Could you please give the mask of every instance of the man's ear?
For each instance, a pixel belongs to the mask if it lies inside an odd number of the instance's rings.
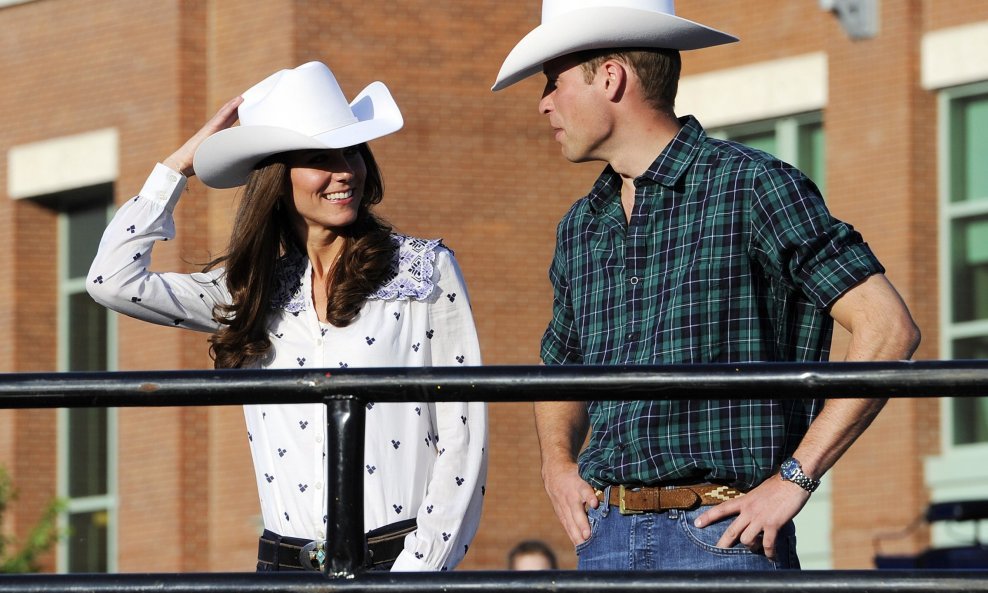
[[[628,75],[627,66],[621,62],[613,59],[604,62],[600,67],[598,75],[602,77],[601,83],[608,99],[612,101],[620,100],[624,93],[628,82]]]

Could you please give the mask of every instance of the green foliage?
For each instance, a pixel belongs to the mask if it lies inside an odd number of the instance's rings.
[[[10,502],[16,498],[16,493],[9,475],[4,468],[0,466],[0,573],[20,573],[35,572],[39,571],[38,558],[47,551],[63,535],[59,529],[57,521],[59,513],[64,510],[64,503],[57,499],[48,504],[39,520],[30,531],[24,542],[18,546],[14,538],[4,535],[2,531],[4,515]]]

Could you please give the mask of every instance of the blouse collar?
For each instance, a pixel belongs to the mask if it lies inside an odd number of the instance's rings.
[[[394,233],[390,236],[395,248],[388,279],[375,291],[368,296],[368,300],[425,300],[433,293],[437,279],[435,267],[436,250],[443,246],[440,239],[421,239]],[[292,245],[277,262],[273,295],[271,301],[272,307],[296,315],[309,307],[311,290],[307,279],[311,277],[311,265],[307,256]]]

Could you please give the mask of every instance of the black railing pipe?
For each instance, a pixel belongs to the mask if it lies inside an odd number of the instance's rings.
[[[770,363],[634,366],[495,366],[463,368],[392,368],[301,371],[289,370],[161,371],[155,372],[0,374],[0,408],[105,407],[266,404],[270,403],[322,403],[326,397],[354,397],[366,401],[389,402],[420,401],[474,401],[519,402],[546,400],[639,399],[776,399],[878,397],[974,397],[988,394],[988,361],[925,361],[915,362],[821,363]]]
[[[872,591],[877,592],[988,591],[988,571],[859,571],[754,573],[686,572],[679,573],[477,572],[398,574],[360,572],[363,561],[362,484],[363,429],[366,402],[436,401],[440,400],[510,402],[541,400],[640,399],[703,399],[855,397],[977,397],[988,393],[988,361],[933,361],[925,362],[637,366],[633,367],[497,367],[347,370],[190,371],[123,373],[0,374],[0,408],[102,407],[321,403],[327,406],[328,540],[326,574],[293,574],[17,575],[0,577],[0,587],[5,593],[62,591],[111,592],[303,592],[314,591],[475,593],[496,588],[512,593],[532,591],[558,593],[691,592]]]
[[[648,573],[644,572],[507,571],[460,571],[449,573],[364,573],[353,579],[325,579],[320,574],[293,573],[124,574],[106,575],[28,575],[4,576],[0,581],[3,593],[50,593],[54,591],[77,593],[434,593],[478,593],[492,591],[516,593],[818,593],[944,593],[988,591],[988,573],[981,571],[785,571],[766,573],[703,571]]]
[[[325,570],[326,574],[333,577],[349,577],[362,567],[364,562],[364,519],[362,462],[364,455],[365,402],[350,398],[326,400],[327,412],[328,516]]]

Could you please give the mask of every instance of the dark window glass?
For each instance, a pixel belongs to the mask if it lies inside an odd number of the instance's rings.
[[[69,518],[68,555],[68,570],[73,573],[106,572],[108,568],[107,553],[108,512],[104,510],[71,514]]]
[[[950,132],[952,137],[951,148],[956,154],[951,157],[951,201],[958,202],[984,200],[988,199],[988,171],[984,159],[988,151],[988,96],[982,95],[955,100],[951,114]]]
[[[107,310],[95,302],[86,292],[71,294],[68,298],[68,322],[67,326],[68,336],[68,371],[98,371],[107,369]]]
[[[103,495],[107,493],[107,413],[105,408],[77,408],[68,410],[69,420],[68,436],[69,440],[69,497],[76,498]]]
[[[957,219],[951,225],[952,275],[951,291],[953,296],[952,311],[954,322],[964,322],[984,319],[988,319],[988,217]],[[955,353],[955,357],[967,358],[959,356]]]
[[[105,203],[98,203],[91,206],[74,210],[68,213],[69,221],[67,232],[68,250],[67,273],[70,278],[85,277],[96,254],[99,242],[107,223],[107,209]]]
[[[798,138],[799,150],[796,165],[817,185],[823,195],[826,196],[826,181],[825,138],[822,123],[800,125]]]
[[[953,398],[953,412],[954,444],[967,444],[988,441],[988,398]],[[978,337],[958,340],[954,342],[954,359],[988,359],[988,337]]]
[[[732,140],[739,142],[746,145],[774,155],[777,155],[777,144],[775,131],[772,131],[734,136]]]

